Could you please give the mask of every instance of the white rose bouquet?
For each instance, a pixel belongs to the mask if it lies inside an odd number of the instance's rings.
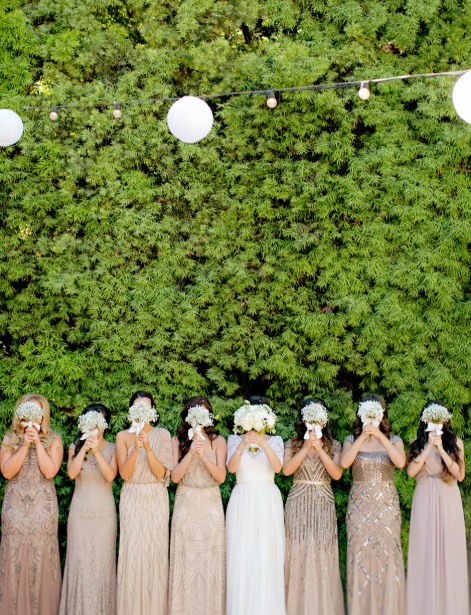
[[[267,404],[256,405],[252,405],[247,400],[234,414],[234,433],[236,434],[255,430],[261,434],[270,433],[275,433],[275,426],[277,418],[271,408]],[[249,447],[249,452],[254,452],[258,451],[259,447],[253,445]]]
[[[310,435],[310,431],[315,431],[316,438],[321,439],[323,434],[322,430],[328,422],[328,417],[326,408],[321,403],[313,402],[304,407],[301,411],[302,418],[305,423],[307,430],[304,439],[309,439]]]
[[[379,426],[383,418],[384,412],[382,405],[378,401],[372,400],[360,402],[357,414],[360,418],[362,422],[363,426],[370,424],[375,427]],[[369,436],[367,441],[371,441],[371,436]]]
[[[43,410],[39,403],[32,401],[26,401],[17,407],[14,414],[14,418],[20,420],[21,424],[25,429],[34,426],[39,433],[41,427],[41,423],[43,416]]]
[[[145,402],[137,402],[130,407],[128,413],[128,418],[132,424],[128,432],[138,435],[146,423],[158,421],[159,415],[155,409],[150,407]]]
[[[99,431],[108,427],[108,423],[100,412],[96,411],[92,411],[78,417],[78,426],[83,435],[81,436],[80,440],[85,440],[89,437],[96,437]]]
[[[426,432],[430,432],[434,431],[438,437],[443,434],[443,424],[451,420],[452,416],[444,405],[434,403],[428,406],[422,413],[421,420],[427,424]]]
[[[203,428],[206,427],[212,426],[214,417],[212,413],[205,406],[197,405],[190,408],[185,420],[191,427],[188,432],[188,437],[191,441],[196,434],[200,440],[206,440],[202,433]]]

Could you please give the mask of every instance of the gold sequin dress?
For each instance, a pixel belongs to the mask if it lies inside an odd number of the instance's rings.
[[[285,565],[285,583],[287,615],[310,615],[314,612],[331,615],[344,615],[344,604],[339,565],[337,533],[337,522],[333,492],[330,484],[331,480],[320,457],[311,458],[307,455],[294,474],[293,484],[286,502],[285,513],[286,546]],[[331,456],[342,450],[341,443],[334,441]],[[286,449],[291,448],[291,441],[287,442]]]
[[[201,613],[205,615],[225,615],[225,525],[224,514],[219,486],[198,456],[194,456],[177,488],[172,520],[170,551],[169,598],[169,615],[189,615],[193,613]],[[216,453],[213,449],[206,456],[216,464]]]
[[[346,517],[348,542],[347,553],[347,603],[349,615],[403,615],[405,608],[405,580],[403,558],[401,544],[401,515],[398,495],[394,482],[394,466],[386,451],[372,452],[364,452],[360,451],[352,465],[353,482],[350,493]],[[391,442],[396,442],[400,440],[397,436],[391,436]],[[354,443],[354,436],[348,436],[347,441]]]
[[[120,497],[120,536],[117,581],[117,615],[167,615],[169,507],[168,487],[169,481],[169,471],[173,466],[170,434],[166,429],[153,428],[148,435],[150,445],[157,458],[167,469],[164,479],[159,479],[151,472],[144,447],[139,450],[134,470],[130,479],[123,484]],[[133,450],[132,446],[128,451],[128,457]]]

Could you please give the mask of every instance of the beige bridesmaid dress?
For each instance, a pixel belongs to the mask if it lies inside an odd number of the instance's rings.
[[[116,508],[111,483],[104,478],[94,454],[88,450],[80,473],[75,480],[75,487],[68,518],[67,533],[67,550],[60,606],[60,615],[115,615],[116,605],[116,555],[117,521]],[[100,450],[104,458],[109,464],[115,453],[115,444],[109,443]]]
[[[157,479],[150,469],[144,447],[139,450],[133,474],[123,485],[120,498],[120,535],[117,582],[117,615],[167,615],[168,568],[169,502],[168,492],[169,472],[173,465],[170,434],[166,429],[154,427],[148,435],[150,445],[157,458],[167,469],[164,479]],[[127,455],[133,450],[131,446]]]
[[[407,615],[469,615],[467,555],[464,516],[460,491],[456,481],[452,476],[449,482],[443,481],[441,457],[434,447],[418,474],[412,507],[409,540],[407,586]]]
[[[170,549],[169,608],[169,615],[189,615],[200,613],[206,615],[225,615],[225,527],[224,514],[219,486],[198,456],[194,456],[187,470],[177,488],[173,513]],[[210,451],[207,456],[216,464],[216,451]]]

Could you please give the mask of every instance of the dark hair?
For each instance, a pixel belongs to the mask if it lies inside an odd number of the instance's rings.
[[[181,422],[177,430],[176,436],[179,443],[179,462],[188,452],[192,442],[188,437],[188,432],[191,427],[185,420],[188,414],[190,408],[200,405],[206,407],[212,414],[212,407],[208,399],[202,396],[195,396],[186,402],[181,413]],[[215,431],[213,426],[204,427],[204,432],[208,437],[211,443],[212,448],[212,442],[218,435]]]
[[[295,424],[296,436],[290,439],[293,453],[297,452],[301,447],[304,441],[304,437],[306,432],[306,428],[305,423],[302,417],[302,410],[307,406],[314,403],[322,405],[327,411],[328,409],[326,404],[321,398],[307,398],[301,404]],[[333,446],[333,437],[330,429],[330,425],[328,421],[322,429],[323,434],[322,437],[324,444],[325,451],[329,454]]]
[[[360,404],[367,401],[375,401],[380,403],[383,409],[383,417],[379,427],[380,430],[389,440],[392,434],[392,429],[389,421],[386,403],[383,397],[379,395],[375,394],[365,394],[361,399],[359,403]],[[363,430],[363,426],[361,418],[357,414],[353,427],[353,435],[356,440],[361,434]]]
[[[151,402],[152,408],[155,408],[155,403],[152,394],[146,391],[137,391],[132,395],[130,399],[129,406],[133,406],[137,399],[144,398],[148,398]]]
[[[86,415],[91,412],[98,412],[103,414],[106,421],[109,425],[111,417],[111,411],[104,405],[100,403],[92,404],[86,407],[82,412],[80,416]],[[76,456],[84,445],[86,440],[81,440],[82,433],[80,433],[75,443],[74,457]]]
[[[443,425],[443,430],[442,441],[444,450],[461,469],[462,461],[460,457],[460,450],[457,443],[457,437],[451,427],[449,421]],[[427,424],[421,420],[418,427],[416,439],[411,442],[409,449],[409,454],[408,458],[409,462],[413,460],[423,451],[427,444],[428,438],[428,432],[426,432]],[[445,482],[449,482],[453,478],[442,458],[442,478]],[[434,404],[440,405],[446,408],[445,404],[437,400],[432,400],[427,402],[423,408],[421,413],[430,406]]]
[[[250,404],[251,405],[270,405],[268,400],[266,397],[259,395],[252,395],[247,398],[247,400]]]

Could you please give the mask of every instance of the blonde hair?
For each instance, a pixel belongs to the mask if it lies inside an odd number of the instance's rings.
[[[48,450],[57,434],[50,429],[50,405],[46,398],[42,395],[29,393],[20,397],[15,404],[15,412],[21,403],[30,402],[35,402],[41,406],[43,415],[39,437],[45,449]],[[6,434],[8,440],[5,444],[11,448],[15,452],[21,447],[24,441],[24,436],[25,430],[21,423],[20,419],[14,415],[10,429]]]

